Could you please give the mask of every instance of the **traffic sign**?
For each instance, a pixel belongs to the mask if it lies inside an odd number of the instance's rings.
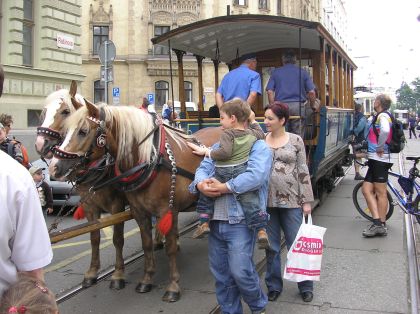
[[[100,62],[103,65],[108,64],[106,65],[111,65],[114,60],[116,56],[116,49],[114,43],[110,40],[105,40],[100,46],[98,54]]]
[[[147,98],[149,102],[149,104],[154,104],[154,93],[148,93],[147,96]]]
[[[113,82],[114,77],[113,74],[113,67],[109,67],[107,68],[108,74],[108,82]],[[100,75],[101,81],[105,82],[105,67],[102,65],[101,64],[100,71]]]
[[[120,97],[120,88],[118,87],[113,87],[112,91],[113,97]]]

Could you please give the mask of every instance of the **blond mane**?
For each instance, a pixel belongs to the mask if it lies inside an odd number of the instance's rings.
[[[97,107],[104,110],[106,127],[110,130],[111,126],[116,130],[116,139],[119,144],[116,159],[117,165],[121,166],[124,160],[125,166],[133,167],[139,162],[150,162],[151,155],[156,153],[153,143],[153,136],[150,136],[141,146],[137,146],[148,134],[154,127],[151,115],[150,115],[139,109],[131,106],[117,106],[101,105]],[[67,127],[70,129],[88,128],[90,132],[89,124],[87,118],[89,110],[84,106],[71,115],[67,121]],[[138,147],[138,160],[134,160],[132,150],[133,146]]]

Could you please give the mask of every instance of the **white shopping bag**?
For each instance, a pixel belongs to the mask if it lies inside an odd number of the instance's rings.
[[[326,228],[313,225],[311,215],[309,214],[307,223],[305,223],[305,217],[303,217],[303,221],[295,239],[287,255],[287,261],[284,270],[284,274],[283,278],[295,282],[299,282],[307,280],[318,281],[320,280],[320,275],[323,247],[323,238]]]

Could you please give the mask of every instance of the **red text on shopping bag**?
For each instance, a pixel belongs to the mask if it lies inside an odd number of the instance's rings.
[[[314,255],[322,255],[323,247],[323,245],[322,240],[318,238],[314,238],[300,237],[296,242],[294,247],[292,251],[295,253],[300,253]]]

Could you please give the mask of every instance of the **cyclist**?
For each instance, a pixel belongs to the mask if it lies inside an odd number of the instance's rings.
[[[363,184],[362,191],[373,217],[373,224],[363,231],[363,237],[387,236],[387,229],[385,224],[386,218],[388,200],[387,195],[387,191],[388,171],[392,165],[390,158],[390,153],[388,144],[392,136],[391,128],[392,122],[390,115],[388,111],[391,105],[391,101],[390,97],[384,94],[379,94],[374,101],[374,109],[377,113],[373,118],[368,131],[367,142],[368,140],[368,169]],[[374,132],[373,128],[376,128],[378,136]]]
[[[356,154],[356,158],[360,161],[359,154],[363,154],[363,143],[365,140],[367,135],[365,131],[368,131],[367,124],[367,120],[363,112],[363,107],[361,104],[354,102],[355,109],[354,120],[354,126],[353,131],[354,137],[354,141],[356,145],[361,146],[358,150],[354,152]],[[360,165],[356,162],[354,163],[355,171],[355,175],[354,180],[362,180],[365,178],[360,175]]]

